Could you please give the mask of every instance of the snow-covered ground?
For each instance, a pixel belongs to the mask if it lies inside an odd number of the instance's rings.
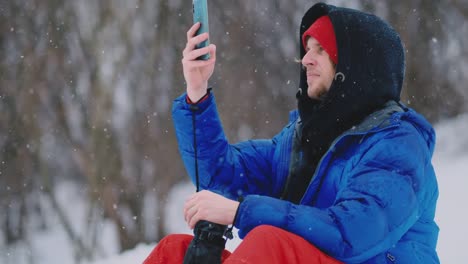
[[[440,233],[438,247],[438,251],[442,264],[462,263],[468,259],[468,251],[466,247],[468,243],[468,206],[464,204],[468,197],[465,190],[468,186],[468,176],[466,172],[468,168],[468,113],[453,119],[436,124],[437,140],[436,150],[433,162],[438,178],[440,193],[436,219],[440,227]],[[0,263],[13,263],[17,264],[30,263],[48,264],[63,263],[73,263],[72,251],[62,230],[58,228],[45,232],[35,234],[31,240],[27,242],[30,246],[20,245],[10,248],[0,248]],[[142,244],[131,250],[118,254],[116,238],[110,226],[103,225],[101,237],[105,240],[106,249],[104,254],[99,260],[88,264],[130,264],[141,263],[156,244],[146,245]],[[191,233],[184,223],[182,215],[182,206],[185,198],[195,190],[190,183],[180,183],[174,187],[168,200],[166,217],[170,220],[167,229],[170,233]],[[60,195],[61,200],[74,200],[73,204],[77,205],[76,196],[69,188],[64,188]],[[228,242],[227,249],[233,250],[241,241],[237,238]],[[76,213],[80,211],[79,205],[73,209]],[[34,253],[23,248],[35,248]],[[34,258],[34,262],[30,261]]]

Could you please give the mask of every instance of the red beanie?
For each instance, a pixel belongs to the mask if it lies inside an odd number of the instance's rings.
[[[322,16],[315,21],[305,32],[302,37],[303,47],[305,48],[307,45],[306,41],[308,37],[312,37],[316,39],[328,54],[333,62],[336,64],[338,63],[338,57],[337,50],[336,39],[334,31],[333,26],[329,17],[327,16]]]

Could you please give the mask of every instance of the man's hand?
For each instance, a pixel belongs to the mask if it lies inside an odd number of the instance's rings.
[[[219,224],[226,225],[233,224],[235,214],[239,205],[239,202],[228,199],[222,196],[209,191],[204,190],[192,195],[186,202],[184,206],[184,214],[185,220],[190,228],[193,229],[198,221],[204,220]]]
[[[208,87],[208,80],[211,76],[213,74],[216,60],[216,46],[213,44],[203,48],[195,49],[196,45],[208,39],[209,37],[208,33],[205,33],[195,36],[196,31],[200,28],[200,23],[198,22],[191,27],[187,33],[187,41],[185,49],[183,51],[183,57],[182,61],[184,77],[187,84],[187,94],[192,102],[196,102],[205,95]],[[210,54],[210,59],[206,60],[196,60],[198,57],[208,53]]]

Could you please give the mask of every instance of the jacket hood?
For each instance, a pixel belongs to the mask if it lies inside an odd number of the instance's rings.
[[[404,77],[405,66],[404,51],[402,43],[398,34],[394,29],[381,19],[374,15],[347,8],[342,8],[322,3],[318,3],[311,7],[305,14],[302,19],[299,38],[301,59],[306,53],[301,39],[304,32],[321,16],[328,15],[333,25],[337,43],[338,59],[335,78],[328,92],[320,102],[307,97],[307,79],[305,70],[301,64],[299,90],[297,94],[299,110],[302,120],[307,122],[309,112],[317,109],[315,105],[319,104],[329,118],[343,122],[341,128],[346,130],[346,126],[353,125],[361,120],[367,115],[380,108],[389,100],[399,101]]]

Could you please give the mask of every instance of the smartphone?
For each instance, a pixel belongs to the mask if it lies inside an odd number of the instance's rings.
[[[193,0],[193,20],[194,24],[198,22],[202,23],[199,29],[196,33],[195,35],[198,35],[207,32],[209,32],[208,13],[208,9],[207,0]],[[197,45],[196,44],[196,49],[202,48],[207,46],[210,44],[208,40],[207,40]],[[205,54],[197,58],[197,60],[207,60],[211,57],[210,56],[209,54]]]

